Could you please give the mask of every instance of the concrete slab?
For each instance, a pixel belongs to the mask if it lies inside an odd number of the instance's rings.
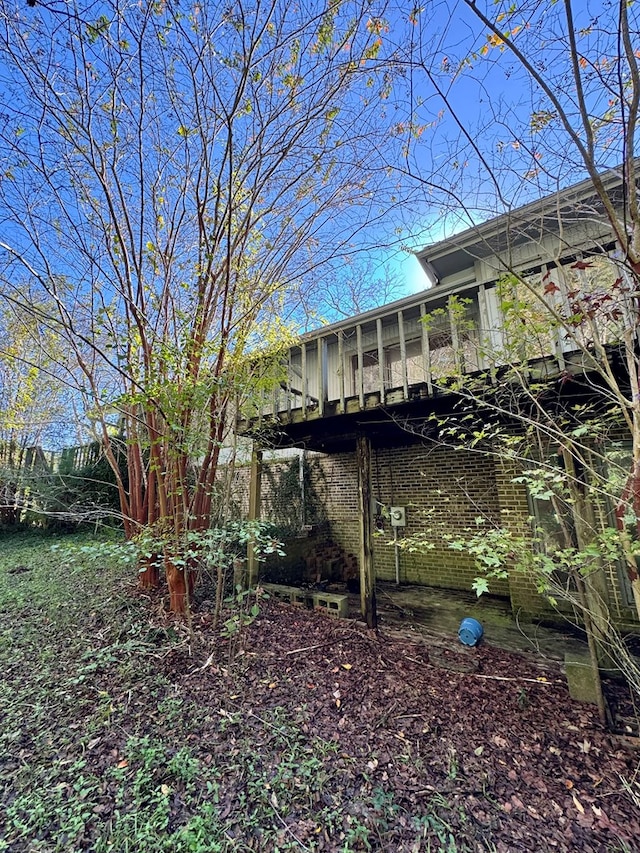
[[[493,596],[484,595],[479,598],[472,593],[415,586],[396,586],[390,583],[378,583],[376,589],[380,627],[401,627],[420,633],[456,640],[460,622],[467,617],[475,618],[482,624],[484,631],[482,642],[501,648],[522,653],[530,653],[562,663],[566,653],[588,654],[586,640],[580,637],[578,629],[568,625],[566,631],[542,626],[533,622],[521,622],[515,618],[508,600]],[[350,610],[355,615],[359,610],[359,596],[350,595]]]

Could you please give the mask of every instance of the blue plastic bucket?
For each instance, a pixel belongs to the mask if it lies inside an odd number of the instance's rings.
[[[465,645],[470,646],[474,646],[479,642],[483,635],[483,627],[478,621],[472,618],[466,618],[462,620],[459,628],[458,635],[459,640]]]

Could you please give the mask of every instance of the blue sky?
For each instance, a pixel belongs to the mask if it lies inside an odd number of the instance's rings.
[[[354,263],[356,288],[364,281],[360,310],[429,285],[410,249],[419,250],[480,221],[582,179],[585,171],[550,101],[463,0],[428,0],[411,22],[413,3],[394,0],[378,10],[389,22],[381,27],[382,48],[370,65],[381,64],[371,90],[357,87],[369,65],[358,65],[357,82],[331,128],[328,149],[340,152],[337,174],[317,182],[319,199],[342,193],[339,203],[325,209],[309,194],[308,205],[321,211],[303,251],[288,258],[287,229],[282,227],[292,205],[305,198],[304,180],[292,187],[288,177],[315,172],[310,160],[323,133],[313,129],[299,144],[292,165],[266,174],[260,163],[253,168],[255,203],[268,211],[237,255],[253,253],[259,273],[306,285],[306,293],[285,304],[290,316],[306,327],[337,318],[323,294],[334,282],[333,310],[354,314],[353,304],[340,289]],[[2,272],[14,294],[21,295],[36,277],[22,265],[25,258],[40,266],[40,281],[64,280],[63,297],[70,295],[74,321],[109,338],[116,359],[121,357],[122,315],[115,315],[114,281],[120,272],[121,256],[92,201],[101,181],[82,187],[83,148],[73,148],[75,134],[41,114],[43,86],[52,99],[69,97],[69,127],[83,94],[67,95],[85,75],[91,94],[82,109],[92,109],[105,153],[117,149],[116,140],[135,127],[136,109],[143,104],[148,137],[142,159],[136,149],[121,150],[114,175],[121,180],[114,197],[126,207],[142,271],[134,285],[158,295],[163,287],[161,241],[167,219],[180,213],[187,165],[196,181],[199,157],[224,150],[224,126],[198,138],[193,118],[198,97],[185,102],[180,86],[189,80],[188,57],[182,54],[184,76],[168,94],[166,88],[174,67],[157,40],[151,50],[152,63],[138,70],[119,20],[107,22],[119,39],[111,42],[112,54],[83,20],[74,37],[85,52],[69,56],[63,28],[68,19],[66,0],[31,8],[22,0],[6,0],[0,7],[0,43],[4,33],[1,24],[20,20],[23,33],[32,22],[40,28],[24,42],[25,51],[41,50],[43,65],[23,81],[21,63],[0,60],[0,82],[4,103],[0,113],[0,240],[14,242],[14,253]],[[615,114],[607,118],[608,103],[627,71],[619,62],[614,3],[575,0],[576,28],[586,105],[598,127],[596,164],[603,169],[621,160],[622,140]],[[507,1],[477,0],[477,6],[509,32],[579,126],[562,17],[564,4],[545,0],[523,0],[513,14]],[[193,292],[196,203],[191,195],[175,252],[173,270],[178,321]],[[214,24],[215,39],[221,31],[222,50],[205,39],[207,71],[224,89],[224,69],[231,69],[226,84],[234,89],[233,56],[220,57],[243,37],[230,17]],[[243,114],[235,125],[250,152],[262,110],[269,107],[270,94],[259,75],[251,81],[258,103],[239,106]],[[271,125],[264,144],[272,150],[295,123],[295,108],[288,104]],[[109,60],[118,65],[123,96],[110,115]],[[130,178],[141,168],[156,194],[139,216],[141,191]],[[127,99],[127,63],[139,76],[143,100]],[[229,90],[216,99],[211,86],[203,86],[209,118],[228,100]],[[302,68],[316,68],[318,86],[323,80],[311,34]],[[122,2],[123,14],[148,15],[161,27],[151,6]],[[85,13],[95,22],[109,3],[84,0]],[[633,43],[640,51],[637,2],[629,5]],[[326,268],[314,264],[332,238],[338,247]],[[382,91],[383,61],[393,57],[388,91]],[[217,15],[217,7],[194,2],[194,15]],[[84,229],[74,235],[74,225],[89,211]],[[281,0],[280,14],[299,9]],[[395,279],[396,291],[389,292],[387,271]],[[318,12],[321,4],[308,0],[308,10]],[[234,189],[241,195],[247,184],[240,179]],[[246,1],[249,17],[260,5]],[[374,22],[376,2],[365,8]],[[37,171],[44,162],[49,183]],[[280,64],[273,79],[284,80]],[[274,241],[280,242],[262,266]],[[159,90],[170,100],[161,105]],[[34,169],[23,166],[30,155]]]
[[[584,165],[560,121],[555,106],[519,62],[463,0],[438,0],[424,5],[414,27],[413,68],[394,93],[396,110],[419,129],[419,138],[409,139],[409,152],[404,164],[416,180],[406,204],[404,243],[419,249],[485,219],[577,182],[586,176]],[[616,112],[620,80],[628,81],[628,66],[620,61],[616,4],[581,0],[573,3],[574,27],[585,105],[596,129],[595,161],[600,171],[621,163],[624,142]],[[582,137],[563,4],[544,0],[523,0],[515,9],[509,1],[477,0],[476,8],[498,24],[541,75]],[[414,258],[394,256],[392,262],[404,278],[408,293],[421,288],[424,279]],[[631,44],[640,52],[638,3],[628,4]],[[398,33],[405,33],[402,4],[396,9]],[[388,38],[393,39],[393,23]]]
[[[473,14],[463,0],[435,0],[425,3],[413,23],[409,20],[414,4],[395,0],[379,10],[389,23],[381,35],[383,45],[380,57],[394,56],[393,84],[387,98],[379,103],[380,128],[397,128],[386,139],[386,152],[391,171],[389,181],[398,185],[395,207],[361,235],[365,263],[385,265],[399,276],[401,289],[412,293],[428,283],[415,258],[401,247],[420,249],[469,226],[472,217],[477,222],[584,177],[557,119],[550,121],[540,133],[531,127],[531,111],[544,109],[545,100],[507,51],[488,40],[492,33]],[[523,0],[514,14],[508,15],[509,3],[478,0],[478,5],[492,20],[504,13],[500,26],[517,33],[512,37],[534,61],[548,64],[544,74],[569,106],[571,99],[566,50],[562,46],[561,4],[545,0]],[[579,35],[579,44],[592,68],[616,49],[610,17],[613,13],[606,2],[575,2],[576,30],[597,22],[591,33]],[[602,149],[601,166],[610,165],[619,158],[619,140]],[[590,108],[602,111],[602,87],[597,81],[588,94]],[[17,6],[25,17],[47,15],[46,10],[27,10],[23,2]],[[102,5],[87,4],[95,16]],[[635,4],[629,7],[631,15],[637,15]],[[376,4],[371,5],[371,17],[375,17]],[[415,137],[406,129],[414,126]],[[401,148],[407,144],[406,159]],[[411,179],[401,172],[410,170]]]

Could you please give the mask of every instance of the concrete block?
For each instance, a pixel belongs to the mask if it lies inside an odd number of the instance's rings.
[[[590,659],[588,653],[574,652],[566,652],[565,657],[565,669],[570,695],[574,700],[588,703],[597,704],[597,698],[596,685]]]
[[[336,618],[348,618],[348,596],[323,592],[321,593],[314,593],[313,598],[315,609]]]
[[[301,608],[312,609],[314,604],[314,598],[312,593],[308,590],[298,589],[293,589],[292,604]]]
[[[279,600],[289,603],[294,603],[293,598],[296,591],[293,588],[277,584],[263,584],[262,586],[269,595]]]
[[[302,608],[312,609],[314,605],[314,600],[313,593],[309,590],[272,583],[266,583],[261,585],[269,595],[278,600],[283,601]]]

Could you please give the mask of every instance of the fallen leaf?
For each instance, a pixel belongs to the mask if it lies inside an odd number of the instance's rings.
[[[118,761],[117,767],[120,768],[126,768],[128,765],[128,760],[124,759],[119,762]]]
[[[161,784],[161,790],[162,794],[166,796],[169,795],[169,794],[171,790],[169,786],[165,784]]]
[[[483,754],[484,750],[484,746],[479,746],[474,750],[474,754],[479,757]]]
[[[583,815],[585,811],[583,806],[574,793],[572,796],[574,804],[578,810]]]
[[[349,670],[352,668],[352,665],[348,663],[344,663],[340,666],[346,670],[348,671]]]

